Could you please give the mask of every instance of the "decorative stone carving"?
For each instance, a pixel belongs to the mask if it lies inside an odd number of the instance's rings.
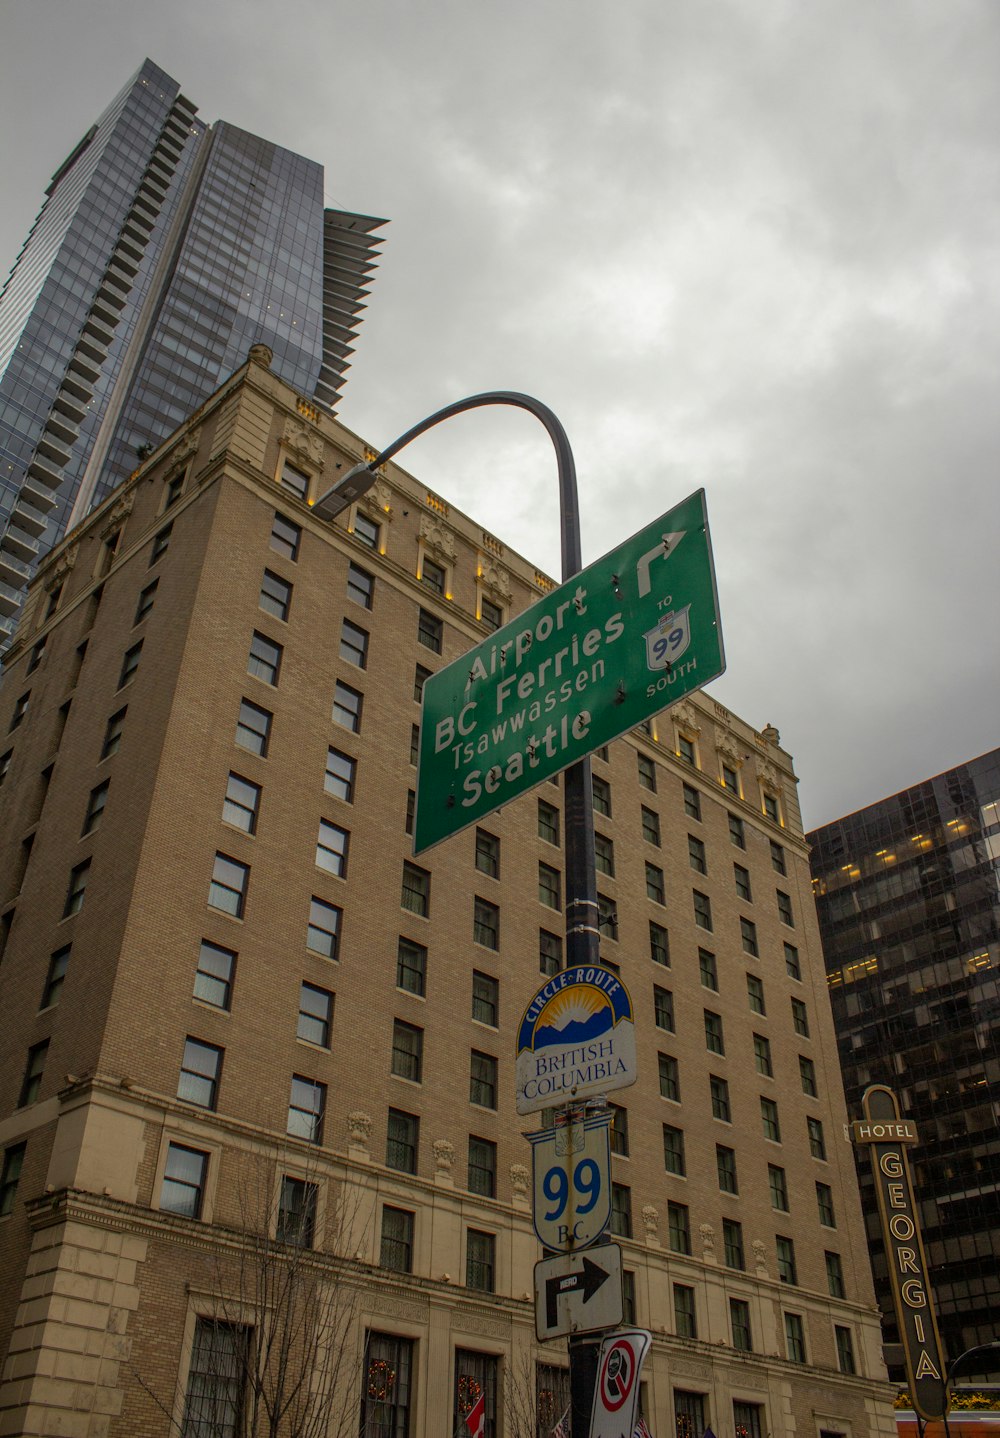
[[[751,1249],[753,1254],[756,1276],[765,1279],[769,1277],[767,1261],[767,1250],[762,1240],[752,1240]]]
[[[650,1204],[642,1206],[641,1215],[645,1231],[647,1238],[655,1238],[658,1234],[659,1213],[656,1207]]]
[[[670,1362],[670,1367],[672,1371],[686,1376],[706,1379],[712,1377],[712,1370],[710,1366],[687,1359],[671,1357]]]
[[[453,1308],[451,1314],[451,1328],[499,1339],[510,1338],[511,1326],[509,1321],[500,1321],[476,1314],[464,1312],[459,1308]]]
[[[759,783],[761,788],[777,796],[780,792],[780,780],[776,768],[767,761],[760,761],[757,766]]]
[[[376,478],[370,489],[358,501],[358,508],[367,513],[370,517],[383,521],[390,521],[392,517],[392,511],[391,502],[392,492],[387,482],[382,478]]]
[[[428,1304],[409,1300],[377,1292],[370,1292],[366,1298],[366,1306],[373,1311],[408,1320],[426,1321],[428,1314]]]
[[[454,1146],[449,1140],[439,1139],[433,1142],[433,1149],[437,1174],[450,1176],[452,1171],[454,1159]]]
[[[716,1236],[714,1226],[708,1223],[702,1223],[699,1228],[702,1244],[702,1255],[704,1260],[715,1263],[715,1242]]]
[[[372,1118],[362,1111],[353,1111],[347,1115],[347,1123],[350,1143],[352,1147],[358,1147],[367,1151],[369,1146],[372,1128]]]
[[[78,556],[79,544],[73,544],[63,551],[44,583],[45,589],[51,592],[63,582],[74,567]]]
[[[420,529],[420,536],[424,544],[425,549],[446,563],[454,563],[456,555],[455,539],[453,531],[446,525],[438,515],[431,513],[425,513],[421,516]]]
[[[776,746],[780,745],[780,735],[777,728],[768,722],[761,731],[761,738],[765,740],[768,744],[772,744]]]
[[[321,437],[317,431],[301,421],[288,416],[285,421],[282,437],[283,446],[288,452],[305,463],[320,471],[324,468],[324,447]]]
[[[529,1179],[529,1170],[525,1165],[516,1163],[510,1166],[510,1176],[513,1195],[516,1199],[525,1199],[527,1195]]]
[[[135,492],[134,488],[130,488],[127,493],[122,494],[113,505],[100,532],[102,540],[106,540],[114,534],[132,511],[134,504]]]
[[[273,360],[273,352],[270,347],[263,343],[256,343],[250,347],[248,354],[248,359],[269,369]]]
[[[512,595],[510,574],[506,567],[493,558],[487,557],[482,562],[481,583],[483,588],[498,600],[509,603]]]
[[[743,762],[745,755],[735,734],[730,731],[721,731],[716,729],[716,748],[720,755],[729,759],[732,765],[736,768]]]
[[[701,727],[698,721],[698,713],[689,700],[685,700],[672,707],[672,712],[674,720],[678,728],[687,734],[697,737],[701,731]]]

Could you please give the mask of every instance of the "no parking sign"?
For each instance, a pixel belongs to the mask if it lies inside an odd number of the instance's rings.
[[[644,1329],[618,1329],[606,1337],[601,1347],[590,1427],[590,1438],[632,1438],[638,1406],[640,1370],[651,1343],[651,1334]]]

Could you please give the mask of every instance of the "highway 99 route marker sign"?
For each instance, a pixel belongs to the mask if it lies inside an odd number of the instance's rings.
[[[546,596],[459,659],[428,679],[424,684],[414,841],[417,854],[473,823],[721,674],[725,667],[704,492],[700,490]]]

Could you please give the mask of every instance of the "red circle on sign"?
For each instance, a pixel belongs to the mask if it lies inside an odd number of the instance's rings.
[[[614,1343],[605,1356],[600,1379],[602,1401],[607,1411],[616,1412],[626,1403],[631,1391],[635,1374],[634,1356],[630,1345],[622,1339]]]

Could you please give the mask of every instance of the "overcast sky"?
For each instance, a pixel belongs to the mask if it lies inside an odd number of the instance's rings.
[[[550,404],[565,424],[577,459],[587,563],[700,486],[707,490],[729,670],[708,692],[758,728],[772,721],[795,759],[806,826],[821,824],[1000,744],[1000,579],[1000,4],[992,0],[389,0],[0,0],[0,271],[8,272],[55,168],[147,54],[177,79],[206,122],[221,117],[324,163],[328,204],[389,218],[385,247],[339,416],[377,448],[444,403],[487,388],[523,389]],[[399,457],[407,469],[558,578],[556,471],[545,431],[522,412],[497,409],[454,419]]]

